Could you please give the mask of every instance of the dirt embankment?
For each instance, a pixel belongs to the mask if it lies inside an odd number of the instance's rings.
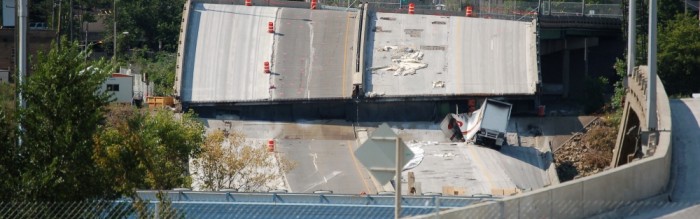
[[[577,133],[568,141],[555,152],[555,162],[557,173],[561,182],[563,182],[591,175],[602,171],[610,165],[617,135],[617,127],[608,116],[604,116],[593,122],[581,133]]]

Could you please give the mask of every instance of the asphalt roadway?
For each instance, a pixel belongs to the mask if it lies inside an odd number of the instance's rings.
[[[677,218],[697,218],[700,213],[700,188],[700,175],[697,170],[700,165],[700,134],[700,99],[682,99],[678,100],[670,100],[670,104],[672,117],[672,163],[671,180],[669,184],[669,193],[661,196],[652,198],[648,200],[639,201],[630,203],[627,207],[616,211],[603,214],[599,218]]]
[[[700,175],[697,168],[700,166],[700,151],[700,99],[682,99],[670,101],[673,128],[672,137],[672,170],[671,183],[670,187],[672,190],[669,198],[670,202],[666,203],[661,207],[636,217],[641,218],[697,218],[700,213],[700,179]]]
[[[303,99],[326,98],[349,98],[352,94],[352,76],[355,69],[353,61],[356,53],[358,37],[358,28],[355,24],[360,12],[346,12],[326,10],[314,10],[290,8],[280,8],[276,19],[277,27],[275,34],[274,50],[272,68],[272,83],[275,87],[272,91],[272,99]]]
[[[537,136],[541,138],[559,136],[563,138],[567,133],[576,132],[583,126],[582,122],[591,118],[572,117],[565,120],[577,120],[576,125],[569,124],[561,128],[560,132],[552,133],[546,130],[553,130],[557,123],[533,118],[513,118],[509,125],[509,135],[517,135],[510,132],[519,132],[523,135],[519,146],[517,140],[509,140],[510,146],[504,147],[500,152],[486,148],[462,143],[458,144],[449,143],[437,124],[430,122],[403,122],[389,123],[390,127],[410,146],[412,142],[422,144],[424,158],[420,164],[410,171],[415,172],[416,182],[421,182],[421,192],[442,192],[445,186],[463,190],[465,195],[498,193],[499,190],[513,191],[517,189],[525,192],[552,184],[552,179],[546,173],[549,161],[543,158],[541,149],[536,149],[546,145],[547,140],[535,140],[523,134],[526,125],[531,123],[542,128],[545,136]],[[242,132],[247,138],[261,140],[276,139],[276,153],[296,162],[298,166],[284,176],[286,188],[291,192],[309,193],[319,190],[331,190],[337,194],[359,194],[363,192],[373,194],[379,191],[391,190],[384,185],[379,185],[372,179],[364,166],[358,162],[353,153],[359,146],[351,124],[344,121],[301,121],[294,123],[251,121],[241,121],[233,117],[229,119],[204,119],[207,130],[226,129]],[[371,134],[379,123],[363,123],[359,126]],[[516,131],[514,123],[520,124]],[[408,171],[403,171],[406,180]]]

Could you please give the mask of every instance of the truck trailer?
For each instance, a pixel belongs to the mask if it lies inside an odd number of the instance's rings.
[[[486,99],[480,108],[472,112],[459,114],[448,114],[443,120],[441,124],[441,129],[451,141],[460,142],[470,142],[495,149],[500,150],[503,145],[507,145],[506,134],[506,130],[512,108],[511,104],[491,99]]]

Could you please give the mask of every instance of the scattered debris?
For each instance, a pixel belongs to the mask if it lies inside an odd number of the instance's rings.
[[[445,82],[443,81],[436,81],[432,82],[433,89],[434,88],[444,88],[445,86]]]
[[[396,46],[385,46],[380,48],[379,47],[378,51],[383,52],[390,52],[392,50],[398,49],[398,47]]]
[[[443,51],[447,48],[444,46],[427,46],[423,45],[419,47],[421,48],[419,49],[424,50],[443,50]]]
[[[527,131],[530,135],[535,136],[540,136],[542,135],[542,131],[540,127],[535,125],[529,124],[527,126]]]
[[[433,142],[424,142],[413,140],[410,141],[406,143],[409,149],[413,152],[414,156],[414,158],[409,161],[404,167],[403,171],[404,171],[415,168],[416,167],[421,163],[424,157],[424,149],[421,148],[424,146],[433,144]]]
[[[380,70],[393,72],[393,76],[401,76],[412,75],[416,74],[416,71],[420,69],[427,68],[428,64],[422,62],[424,54],[423,52],[416,50],[412,48],[404,47],[401,48],[396,46],[385,46],[378,49],[378,51],[383,52],[392,52],[391,58],[392,63],[387,66],[380,66],[371,68],[374,74],[375,70]]]
[[[372,31],[375,32],[391,32],[391,30],[382,30],[384,29],[380,26],[377,26],[373,28]]]
[[[396,18],[392,17],[380,17],[381,20],[396,20]]]
[[[405,34],[409,35],[411,37],[421,37],[421,33],[424,31],[421,29],[404,29]]]
[[[383,92],[376,92],[368,91],[370,92],[366,92],[365,97],[371,98],[384,96],[386,94]]]
[[[450,157],[454,157],[457,155],[450,152],[447,153],[439,154],[433,154],[433,156],[446,158]]]

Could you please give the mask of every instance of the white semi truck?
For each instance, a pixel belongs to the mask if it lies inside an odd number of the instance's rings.
[[[506,136],[506,130],[512,108],[511,104],[491,99],[486,99],[480,108],[470,113],[454,114],[448,114],[443,120],[441,124],[441,129],[451,141],[459,141],[463,142],[468,141],[480,145],[490,147],[499,151],[503,145],[507,145]]]

